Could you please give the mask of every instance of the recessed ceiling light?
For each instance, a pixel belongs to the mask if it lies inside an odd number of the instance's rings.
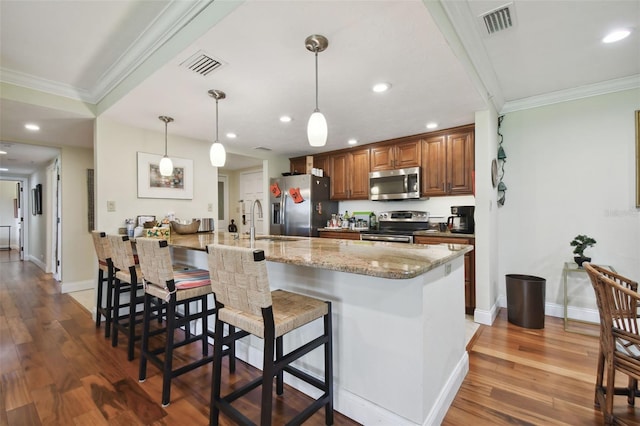
[[[375,84],[372,89],[374,92],[379,93],[387,91],[391,88],[391,84],[387,83],[377,83],[379,84]]]
[[[284,115],[279,118],[280,121],[284,123],[287,123],[292,121],[292,118],[289,116]]]
[[[26,123],[24,127],[28,130],[33,131],[39,131],[40,129],[40,127],[36,124],[30,123]]]
[[[438,127],[438,124],[434,122],[430,122],[426,124],[426,128],[429,129],[434,129]]]
[[[607,43],[611,43],[619,41],[629,36],[631,32],[632,31],[625,29],[621,29],[623,30],[616,30],[611,32],[605,36],[602,40],[602,42]]]
[[[5,151],[0,150],[0,155],[5,155],[8,153]]]
[[[349,145],[354,145],[358,143],[358,141],[357,140],[352,138],[353,139],[349,139],[348,142]]]
[[[226,134],[226,137],[230,139],[234,139],[237,138],[237,134],[230,132]]]

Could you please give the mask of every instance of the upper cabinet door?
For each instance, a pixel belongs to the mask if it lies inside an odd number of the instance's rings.
[[[348,185],[348,174],[349,168],[348,164],[349,154],[345,152],[331,155],[329,159],[329,169],[331,178],[330,185],[330,198],[333,200],[341,200],[348,199],[349,186]]]
[[[422,196],[441,196],[447,194],[446,169],[446,135],[432,137],[424,140],[422,146]]]
[[[420,166],[421,161],[421,139],[417,139],[409,141],[401,142],[372,147],[370,150],[371,166],[370,171],[392,170],[396,169],[414,167]]]
[[[349,199],[369,199],[369,173],[370,157],[369,148],[351,151],[350,188]]]
[[[447,148],[448,175],[447,179],[449,183],[448,193],[454,195],[473,194],[473,188],[474,153],[474,136],[472,132],[463,132],[454,134],[448,135]]]

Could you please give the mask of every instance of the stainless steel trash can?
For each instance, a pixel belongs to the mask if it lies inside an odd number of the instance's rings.
[[[545,294],[546,280],[535,276],[515,274],[508,274],[506,277],[506,286],[508,317],[508,321],[514,324],[525,328],[538,329],[544,328],[545,304]]]

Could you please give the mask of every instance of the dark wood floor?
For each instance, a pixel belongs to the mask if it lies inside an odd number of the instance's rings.
[[[174,380],[171,405],[165,409],[160,406],[161,385],[158,370],[150,365],[147,382],[141,384],[137,381],[138,361],[127,362],[123,343],[114,349],[103,335],[103,329],[97,330],[88,312],[69,296],[60,294],[57,283],[31,263],[17,261],[16,251],[0,253],[0,425],[144,425],[205,425],[208,421],[209,388],[211,369],[207,366]],[[469,346],[470,370],[444,421],[443,425],[602,425],[602,416],[593,407],[593,387],[598,339],[564,332],[561,320],[547,316],[544,330],[528,330],[508,324],[504,310],[492,327],[481,326]],[[289,388],[274,404],[276,425],[281,424],[307,400],[303,394]],[[640,424],[640,417],[634,408],[628,408],[624,397],[617,397],[615,411],[632,424]],[[255,394],[241,408],[257,421],[259,402]],[[258,375],[257,370],[240,362],[236,377],[241,380]],[[324,424],[322,413],[317,413],[307,424]],[[336,425],[358,424],[338,414]],[[186,351],[179,356],[190,357],[190,352]]]

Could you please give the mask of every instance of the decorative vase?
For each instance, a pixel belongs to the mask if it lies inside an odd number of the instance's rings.
[[[588,257],[580,256],[575,256],[574,259],[575,263],[580,267],[582,267],[583,262],[590,262],[592,258]]]

